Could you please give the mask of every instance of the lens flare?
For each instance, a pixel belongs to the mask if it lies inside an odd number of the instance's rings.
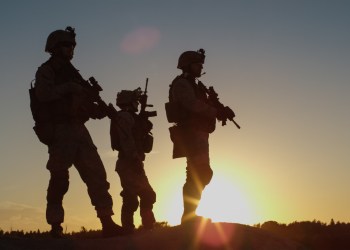
[[[159,30],[153,27],[141,27],[125,35],[121,42],[120,47],[121,51],[128,54],[138,54],[142,53],[151,49],[157,45],[160,39],[161,35]]]
[[[205,189],[197,211],[197,214],[205,217],[210,218],[215,222],[235,222],[247,224],[253,224],[256,220],[256,215],[252,207],[246,194],[236,186],[234,182],[229,180],[228,178],[222,175],[216,174],[213,178],[211,182]]]

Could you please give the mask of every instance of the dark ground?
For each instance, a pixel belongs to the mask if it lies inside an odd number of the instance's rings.
[[[96,238],[68,237],[64,239],[51,239],[47,237],[14,237],[4,236],[0,238],[0,250],[51,250],[91,250],[95,249],[108,250],[137,250],[141,249],[160,250],[185,250],[200,249],[207,250],[212,249],[235,250],[308,250],[313,248],[307,248],[296,241],[282,237],[260,228],[233,223],[210,223],[202,224],[198,223],[194,225],[169,227],[162,227],[149,231],[139,231],[133,235],[103,239],[95,235]]]

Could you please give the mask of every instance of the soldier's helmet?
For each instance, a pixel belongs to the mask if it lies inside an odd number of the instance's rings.
[[[51,32],[47,39],[45,48],[45,52],[52,53],[53,49],[57,46],[62,43],[70,43],[74,45],[75,46],[76,45],[76,41],[75,38],[76,34],[74,28],[73,28],[69,26],[64,30],[58,30]]]
[[[204,49],[200,49],[197,51],[186,51],[181,54],[178,60],[178,63],[177,68],[182,69],[186,69],[190,64],[195,63],[203,63],[204,65],[205,57],[205,53]]]
[[[122,91],[117,93],[116,104],[119,107],[123,107],[132,105],[132,103],[140,101],[139,100],[140,95],[141,91],[140,88],[138,88],[132,91],[130,90],[122,90]]]

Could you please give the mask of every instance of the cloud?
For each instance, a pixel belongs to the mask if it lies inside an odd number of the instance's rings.
[[[0,222],[1,220],[0,228],[6,231],[13,230],[35,230],[39,228],[39,224],[41,226],[45,219],[45,212],[43,208],[39,208],[23,204],[6,201],[0,203]]]
[[[39,208],[24,204],[7,201],[0,203],[0,229],[5,231],[18,230],[22,230],[26,232],[39,230],[46,231],[50,229],[50,227],[47,223],[45,214],[46,206]],[[62,225],[64,229],[68,232],[75,231],[79,231],[83,225],[84,226],[90,229],[96,229],[101,228],[98,219],[94,216],[81,216],[65,215],[65,221]]]
[[[120,49],[124,52],[128,54],[138,54],[146,51],[151,49],[159,42],[160,38],[160,31],[157,29],[153,27],[141,27],[125,35],[121,42],[120,47]]]

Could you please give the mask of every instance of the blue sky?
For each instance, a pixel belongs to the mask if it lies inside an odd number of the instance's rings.
[[[1,1],[0,15],[1,39],[0,53],[1,82],[0,105],[1,118],[0,132],[0,228],[47,229],[44,216],[46,191],[49,175],[45,167],[48,156],[46,147],[37,140],[32,130],[33,122],[29,107],[28,88],[38,66],[48,59],[44,46],[49,32],[69,26],[75,27],[77,35],[77,46],[73,63],[85,77],[95,76],[105,90],[100,94],[105,101],[114,103],[117,91],[144,86],[145,80],[149,78],[149,101],[159,113],[153,120],[155,140],[154,150],[146,159],[146,171],[158,197],[155,209],[158,219],[176,224],[181,213],[180,195],[185,176],[184,160],[171,160],[171,147],[164,107],[168,94],[168,85],[179,72],[176,67],[178,57],[183,51],[204,48],[207,55],[202,82],[215,87],[222,102],[234,109],[242,129],[238,131],[232,123],[222,128],[218,123],[217,129],[210,139],[211,161],[215,176],[203,203],[210,203],[210,193],[223,198],[214,202],[225,204],[211,209],[218,211],[212,215],[202,207],[203,215],[211,217],[227,213],[227,208],[239,210],[217,220],[235,221],[250,224],[271,220],[286,222],[315,219],[327,222],[331,219],[350,222],[349,190],[350,162],[349,66],[350,50],[349,16],[350,4],[346,1],[115,1],[14,1]],[[83,184],[76,172],[72,167],[70,189],[64,201],[66,212],[66,226],[71,230],[84,226],[90,228],[99,226]],[[87,125],[106,168],[114,202],[115,218],[118,222],[121,203],[119,178],[114,171],[116,156],[110,149],[108,118],[100,121],[89,121]],[[240,218],[240,209],[248,209],[252,212]],[[218,183],[223,183],[222,175],[227,182],[224,193]],[[225,193],[238,194],[233,198],[225,197]],[[121,45],[127,40],[126,48]]]

